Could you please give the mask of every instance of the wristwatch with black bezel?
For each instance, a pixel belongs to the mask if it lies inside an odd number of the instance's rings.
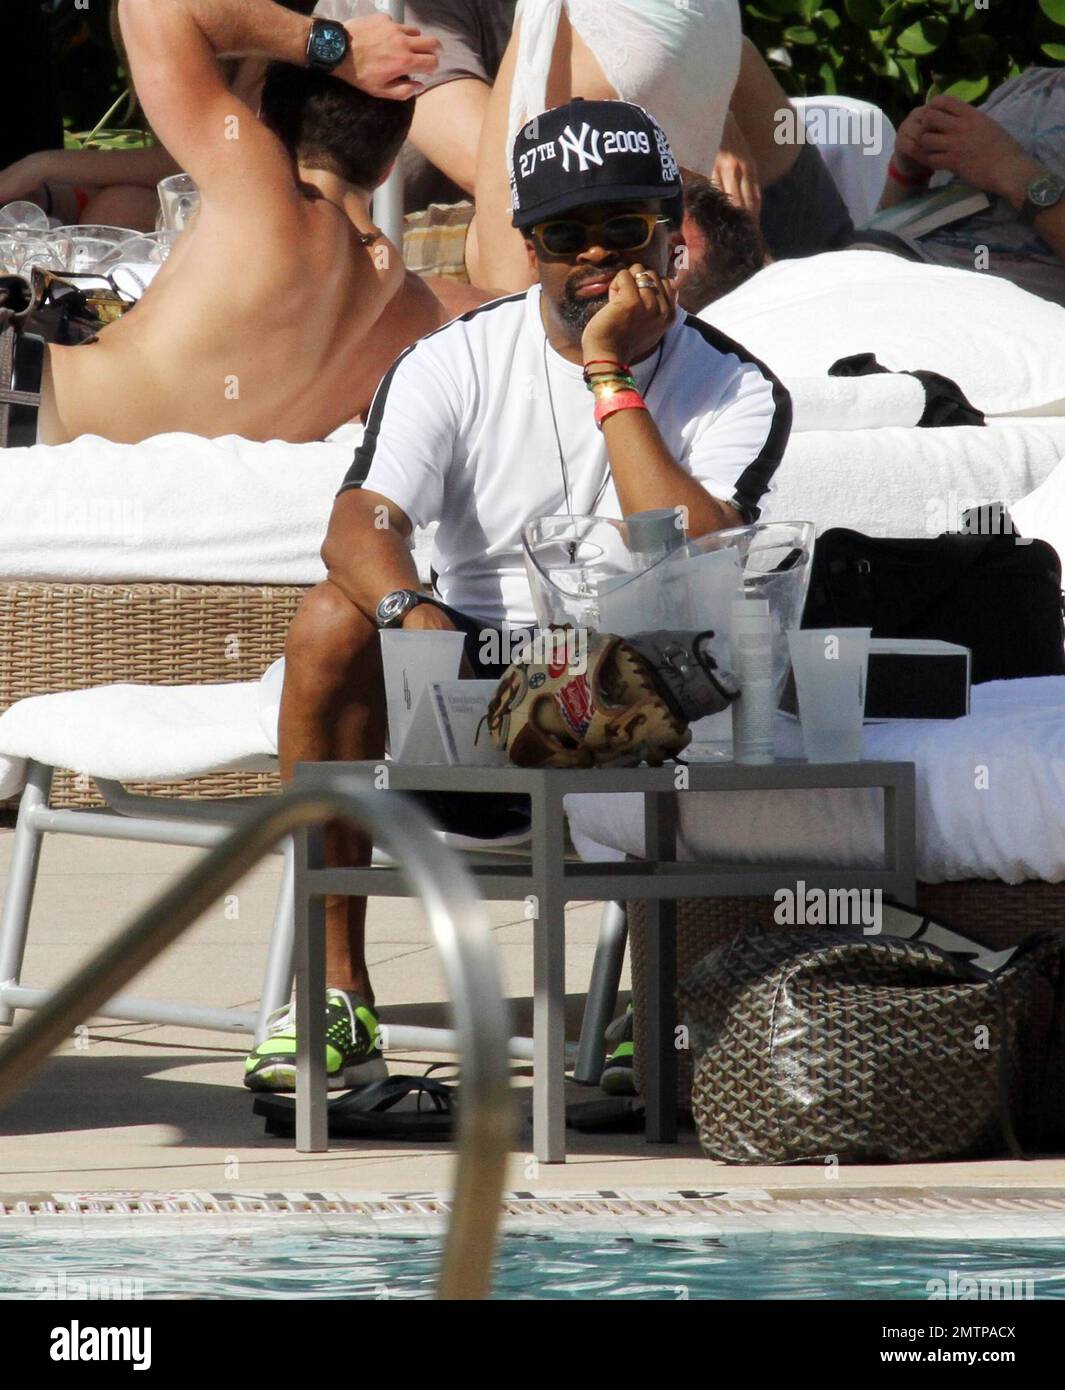
[[[1027,224],[1031,225],[1039,214],[1057,205],[1065,194],[1065,184],[1052,175],[1044,174],[1028,183],[1025,200],[1020,209],[1020,215]]]
[[[306,59],[308,66],[327,73],[333,72],[347,56],[350,46],[350,37],[345,27],[336,21],[320,17],[312,19],[306,47]]]
[[[443,607],[439,602],[426,593],[407,589],[399,589],[386,594],[377,605],[375,612],[375,620],[378,628],[394,628],[400,626],[406,617],[416,606],[425,603],[438,607]]]

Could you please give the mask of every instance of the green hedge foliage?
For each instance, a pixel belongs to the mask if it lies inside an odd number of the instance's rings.
[[[1065,0],[832,0],[827,6],[820,0],[742,0],[744,31],[766,55],[780,83],[792,95],[840,93],[873,101],[897,124],[907,112],[936,93],[947,92],[977,104],[997,86],[1031,65],[1054,66],[1065,63]]]

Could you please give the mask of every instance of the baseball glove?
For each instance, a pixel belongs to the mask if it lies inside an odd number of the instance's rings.
[[[589,634],[586,662],[578,668],[574,663],[515,662],[506,670],[488,707],[486,722],[493,741],[517,766],[573,768],[600,766],[634,766],[642,762],[655,766],[677,756],[690,741],[689,720],[724,709],[739,693],[731,677],[717,669],[704,641],[713,634],[655,632],[626,639],[610,634]]]

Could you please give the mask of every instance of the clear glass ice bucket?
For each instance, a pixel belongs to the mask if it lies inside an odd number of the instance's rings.
[[[523,528],[523,548],[535,612],[540,626],[562,625],[627,635],[653,629],[714,631],[711,649],[721,665],[732,668],[730,644],[731,604],[736,597],[767,599],[773,627],[774,678],[778,702],[783,692],[789,669],[788,632],[799,627],[807,592],[816,531],[810,522],[763,522],[716,532],[686,542],[650,564],[629,552],[625,522],[606,518],[557,516],[543,518]],[[731,719],[728,710],[693,725],[693,743],[703,757],[731,755]]]

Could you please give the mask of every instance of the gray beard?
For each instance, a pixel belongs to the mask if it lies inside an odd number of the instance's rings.
[[[592,319],[607,303],[609,298],[608,292],[591,299],[579,299],[566,288],[558,305],[559,318],[569,332],[573,342],[579,344],[585,330]]]

